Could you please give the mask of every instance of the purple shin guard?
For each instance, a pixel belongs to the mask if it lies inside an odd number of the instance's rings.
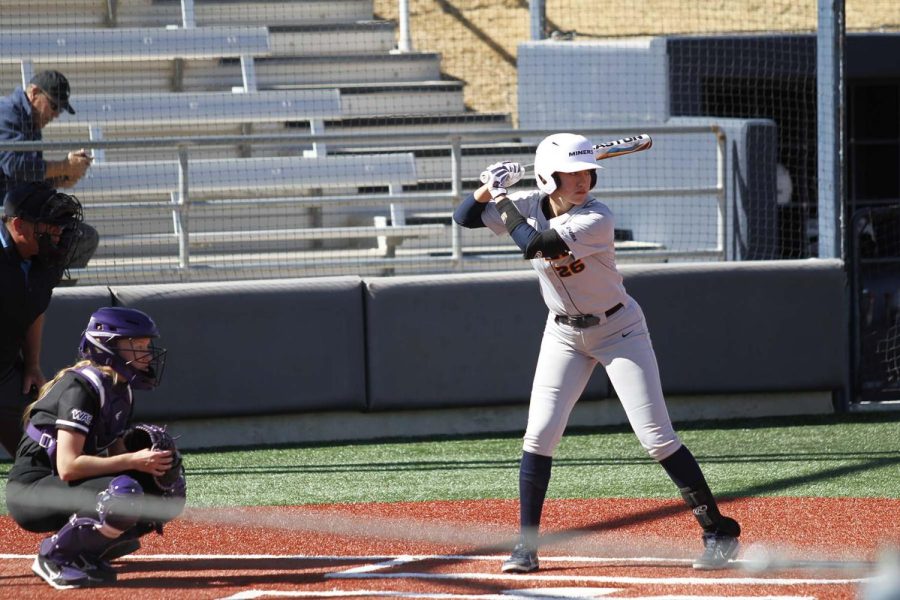
[[[70,564],[76,561],[81,555],[100,556],[107,547],[116,541],[118,536],[109,537],[109,533],[118,533],[118,529],[110,531],[94,518],[74,516],[54,535],[43,540],[40,545],[39,555],[60,564]]]
[[[143,489],[132,477],[121,475],[114,478],[106,489],[97,495],[97,518],[76,514],[54,535],[43,540],[40,546],[40,555],[62,564],[71,563],[81,556],[100,557],[107,548],[114,544],[124,531],[134,526],[139,519],[142,506]]]

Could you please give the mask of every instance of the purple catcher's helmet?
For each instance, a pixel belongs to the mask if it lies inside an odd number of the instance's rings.
[[[83,333],[79,349],[79,356],[101,365],[109,366],[122,375],[127,377],[131,386],[137,389],[153,389],[159,385],[165,365],[166,350],[155,346],[152,341],[150,347],[145,351],[135,351],[150,359],[146,370],[133,366],[134,360],[125,360],[116,347],[119,339],[142,338],[159,338],[159,331],[154,321],[145,313],[137,309],[122,307],[103,307],[92,313],[88,326]]]

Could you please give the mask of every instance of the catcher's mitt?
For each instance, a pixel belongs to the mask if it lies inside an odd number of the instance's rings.
[[[135,425],[126,432],[123,437],[126,449],[131,452],[146,448],[172,452],[173,460],[171,467],[163,476],[151,476],[152,482],[157,489],[165,495],[173,495],[184,496],[186,487],[182,457],[175,444],[175,440],[166,430],[165,426],[161,427],[153,424],[141,423]]]

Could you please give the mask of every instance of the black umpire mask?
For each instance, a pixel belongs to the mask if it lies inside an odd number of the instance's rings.
[[[79,225],[83,220],[82,206],[76,197],[66,194],[58,192],[47,199],[35,224],[35,232],[38,242],[38,255],[41,260],[59,267],[65,269],[71,260],[76,246],[82,234]],[[60,227],[58,235],[51,231],[50,227]]]

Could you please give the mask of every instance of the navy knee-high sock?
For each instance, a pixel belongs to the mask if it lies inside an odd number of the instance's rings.
[[[669,476],[679,489],[682,497],[691,509],[693,514],[705,533],[725,533],[736,536],[740,534],[740,528],[737,522],[722,516],[698,463],[686,446],[682,446],[679,450],[660,462]]]
[[[536,546],[542,510],[551,474],[552,457],[544,456],[524,451],[520,464],[519,483],[520,507],[520,527],[525,543]]]
[[[695,487],[701,485],[706,487],[706,481],[701,469],[695,458],[686,446],[682,445],[677,451],[668,457],[660,461],[661,464],[669,476],[679,489],[690,487]]]

